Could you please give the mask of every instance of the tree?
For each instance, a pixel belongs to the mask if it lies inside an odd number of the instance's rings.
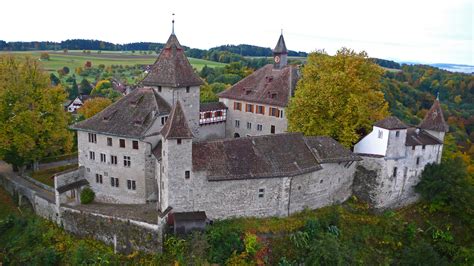
[[[370,129],[374,122],[383,118],[388,115],[388,105],[380,88],[380,81],[383,70],[369,59],[365,52],[358,53],[346,48],[341,48],[335,56],[330,56],[324,52],[315,52],[310,54],[302,72],[302,77],[297,85],[295,97],[290,100],[288,112],[289,131],[302,132],[306,135],[325,135],[333,137],[347,147],[355,143],[360,137],[360,132],[366,132]]]
[[[58,77],[55,77],[57,76],[53,74],[55,73],[51,73],[50,76],[51,85],[54,86],[60,85],[60,81]]]
[[[50,57],[48,53],[46,52],[44,52],[40,54],[40,60],[50,60]]]
[[[86,101],[80,109],[78,109],[78,113],[84,117],[86,119],[87,119],[93,116],[101,111],[111,104],[113,103],[110,99],[101,97],[97,97]]]
[[[68,95],[69,93],[69,97],[67,97],[71,100],[74,100],[78,95],[79,97],[79,89],[75,79],[74,78],[73,83],[70,89],[69,90]]]
[[[65,66],[61,69],[63,69],[64,74],[66,74],[66,75],[70,73],[70,69],[66,66]]]
[[[86,78],[83,78],[80,84],[80,93],[82,94],[89,95],[93,89],[92,86]]]
[[[92,90],[91,95],[94,96],[99,96],[106,97],[114,101],[121,97],[122,96],[119,92],[115,91],[112,87],[112,83],[108,80],[102,80],[97,83],[95,88]]]
[[[51,87],[51,83],[48,75],[40,70],[41,68],[36,61],[28,57],[24,60],[18,60],[11,56],[2,56],[0,60],[0,158],[11,164],[23,174],[26,165],[48,156],[70,151],[73,143],[72,134],[68,129],[68,114],[63,109],[63,104],[66,99],[66,94],[60,86]]]

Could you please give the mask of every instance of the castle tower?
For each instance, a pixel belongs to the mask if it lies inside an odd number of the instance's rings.
[[[434,102],[432,106],[425,116],[422,122],[419,124],[419,128],[427,131],[428,133],[437,138],[442,142],[444,141],[444,136],[447,131],[448,133],[449,127],[445,121],[440,102],[438,98]]]
[[[284,39],[283,34],[281,34],[277,43],[273,51],[274,63],[274,68],[277,69],[281,69],[287,65],[287,56],[288,52]]]
[[[192,204],[188,204],[192,199],[192,183],[193,179],[192,172],[192,141],[193,135],[189,126],[186,116],[185,110],[179,99],[172,110],[169,118],[165,124],[161,132],[162,136],[162,183],[160,209],[164,210],[169,207],[172,207],[174,211],[189,211],[185,208],[192,208]]]
[[[194,136],[198,137],[199,122],[200,86],[204,83],[195,72],[188,60],[184,52],[184,48],[180,44],[174,32],[174,19],[172,33],[169,38],[156,61],[152,66],[150,71],[140,84],[146,87],[153,87],[158,94],[163,98],[172,106],[180,99],[183,111],[186,115],[188,125],[192,131]]]

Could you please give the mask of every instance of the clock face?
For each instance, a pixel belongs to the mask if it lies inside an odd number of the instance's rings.
[[[274,61],[276,62],[274,63],[279,63],[280,61],[280,57],[279,56],[275,56]]]

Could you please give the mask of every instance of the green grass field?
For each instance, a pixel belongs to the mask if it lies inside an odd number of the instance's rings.
[[[73,71],[78,67],[83,67],[87,61],[91,61],[93,66],[97,66],[101,64],[106,66],[113,65],[122,65],[153,64],[158,56],[157,54],[143,54],[127,52],[107,51],[102,51],[100,54],[92,50],[90,54],[86,54],[81,51],[69,51],[65,53],[61,51],[29,51],[27,52],[0,52],[0,55],[7,54],[12,54],[23,57],[28,56],[39,60],[41,52],[47,52],[50,56],[50,60],[42,61],[41,62],[45,70],[49,72],[55,72],[59,69],[65,66],[69,67]],[[189,58],[190,63],[198,70],[200,70],[206,65],[210,67],[224,67],[226,64],[200,59]]]

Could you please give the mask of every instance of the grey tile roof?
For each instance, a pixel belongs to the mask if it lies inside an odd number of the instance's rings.
[[[80,180],[73,182],[63,186],[57,188],[58,193],[63,193],[70,190],[77,188],[83,187],[84,186],[89,185],[89,182],[85,179],[80,179]]]
[[[281,134],[269,135],[232,139],[227,139],[193,143],[193,171],[205,171],[209,181],[214,181],[265,178],[292,176],[316,171],[322,168],[312,150],[308,145],[307,140],[301,133],[285,133]],[[319,155],[319,159],[326,162],[344,160],[359,160],[360,158],[354,155],[348,150],[334,144],[334,140],[328,140],[329,138],[321,137],[323,138],[310,138],[309,142]],[[321,147],[316,144],[323,143]],[[323,154],[328,151],[330,154]]]
[[[189,86],[198,86],[203,84],[203,82],[195,72],[184,53],[184,49],[180,44],[175,34],[172,34],[165,45],[156,61],[151,68],[150,72],[147,75],[141,82],[142,85],[151,86],[167,86],[175,88]]]
[[[211,111],[218,110],[227,109],[227,107],[224,103],[220,102],[210,102],[206,103],[201,103],[200,106],[200,112]]]
[[[194,212],[174,212],[173,214],[175,222],[188,221],[204,221],[208,218],[207,217],[204,211],[196,211]]]
[[[283,107],[287,107],[291,93],[296,86],[299,76],[296,66],[287,66],[281,69],[274,69],[273,64],[268,64],[253,73],[226,90],[218,94],[219,97],[271,105]]]
[[[306,143],[313,153],[319,163],[333,163],[353,161],[359,161],[363,159],[356,155],[348,149],[344,148],[340,143],[333,139],[329,137],[325,136],[310,136],[305,138]]]
[[[152,152],[155,157],[158,161],[160,161],[162,157],[162,143],[160,140],[157,145],[153,148]]]
[[[288,52],[284,39],[282,34],[281,34],[278,41],[276,46],[273,50],[274,54],[275,53],[287,54]]]
[[[189,127],[180,101],[178,100],[174,106],[168,119],[163,127],[161,131],[162,136],[167,139],[184,138],[193,138],[193,134]]]
[[[77,130],[91,131],[106,134],[128,137],[139,138],[143,136],[148,128],[152,125],[153,121],[160,115],[164,115],[169,114],[170,110],[169,104],[151,88],[137,88],[129,94],[123,97],[96,115],[86,120],[77,123],[70,128]]]
[[[390,130],[401,129],[406,129],[409,127],[396,117],[392,116],[390,116],[386,118],[375,123],[374,126]]]
[[[425,116],[423,120],[420,124],[419,127],[423,129],[431,130],[441,132],[448,132],[449,128],[449,127],[445,121],[444,118],[443,112],[439,101],[435,99],[435,101],[430,109]]]
[[[424,130],[422,129],[410,128],[407,130],[407,134],[405,144],[407,146],[428,145],[438,145],[443,144],[441,141]]]

